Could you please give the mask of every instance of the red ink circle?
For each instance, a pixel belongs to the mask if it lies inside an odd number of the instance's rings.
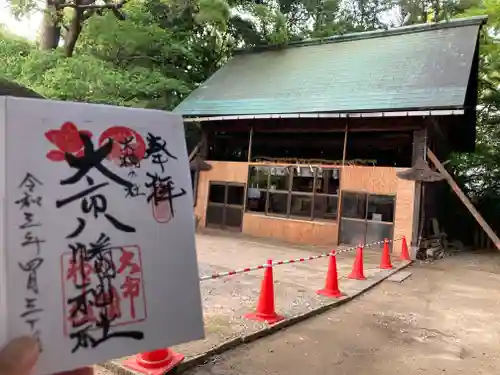
[[[114,126],[105,130],[101,135],[99,139],[99,145],[101,146],[109,139],[113,140],[113,147],[111,152],[107,158],[112,161],[120,165],[122,158],[133,154],[139,163],[145,156],[146,146],[143,138],[139,133],[132,129],[122,126]],[[126,146],[124,146],[124,142],[128,140]]]

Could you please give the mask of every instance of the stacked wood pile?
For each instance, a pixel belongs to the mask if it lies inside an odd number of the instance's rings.
[[[420,245],[417,254],[417,259],[427,261],[432,261],[443,258],[464,250],[464,246],[459,240],[452,241],[448,239],[447,234],[443,231],[441,231],[437,219],[431,219],[432,227],[432,234],[420,241]]]

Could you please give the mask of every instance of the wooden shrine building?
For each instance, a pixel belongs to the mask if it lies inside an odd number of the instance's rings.
[[[182,114],[186,122],[198,122],[202,135],[198,156],[213,168],[198,173],[195,182],[195,212],[200,227],[216,227],[262,237],[273,237],[296,243],[327,245],[368,243],[404,235],[414,245],[421,227],[420,215],[426,204],[431,211],[440,204],[429,204],[421,200],[422,183],[399,178],[397,173],[412,167],[418,158],[425,159],[428,148],[441,160],[446,160],[451,151],[474,151],[478,74],[478,39],[481,26],[486,22],[485,16],[372,32],[367,32],[290,44],[284,47],[270,47],[241,51],[179,105],[174,111]],[[434,199],[431,192],[425,199]]]

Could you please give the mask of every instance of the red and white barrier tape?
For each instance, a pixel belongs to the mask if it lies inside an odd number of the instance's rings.
[[[199,280],[204,281],[242,273],[263,269],[269,267],[268,263],[256,266],[245,268],[237,269],[230,271],[212,274],[213,275],[200,276]],[[332,252],[307,257],[281,261],[273,261],[272,266],[302,262],[309,260],[317,259],[327,257],[332,255]],[[361,245],[357,246],[335,251],[334,255],[355,250]],[[383,244],[385,241],[378,241],[363,246],[364,248],[369,247],[376,245]],[[388,240],[388,243],[394,242],[402,239],[404,237],[401,237],[394,240]]]

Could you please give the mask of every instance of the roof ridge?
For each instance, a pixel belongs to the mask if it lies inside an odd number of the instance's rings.
[[[442,21],[435,23],[427,23],[398,27],[389,29],[351,33],[323,38],[317,38],[300,41],[292,42],[285,45],[267,45],[240,49],[235,51],[235,54],[239,54],[277,50],[296,47],[300,47],[343,42],[393,36],[428,31],[443,29],[476,25],[483,26],[487,21],[489,16],[475,16],[464,18],[458,18]]]

